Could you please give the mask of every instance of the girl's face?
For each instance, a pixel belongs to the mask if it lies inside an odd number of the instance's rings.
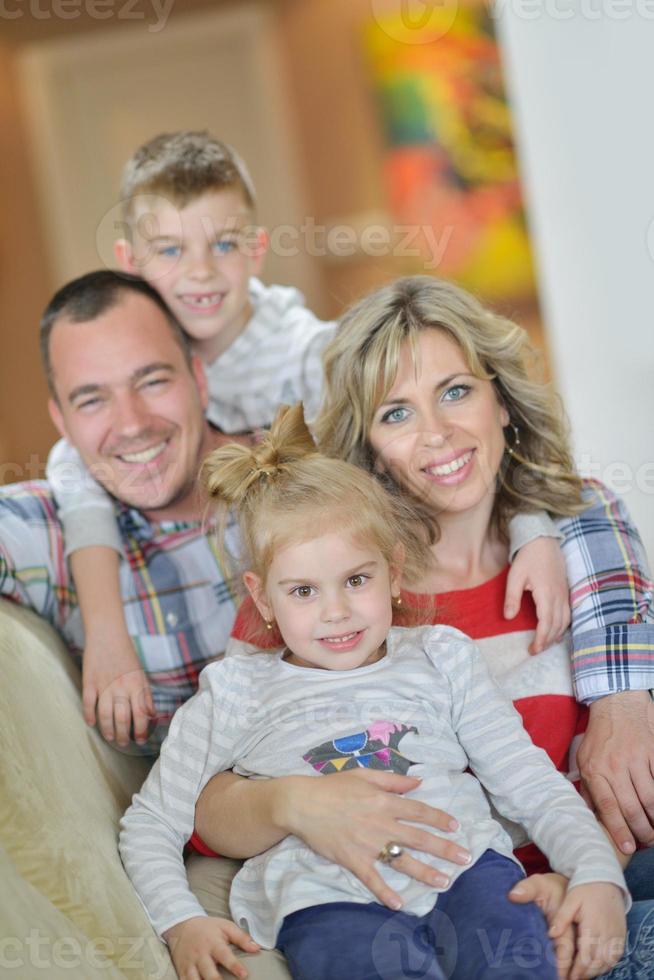
[[[426,328],[418,336],[418,359],[416,368],[408,342],[403,346],[396,378],[384,401],[376,411],[369,436],[370,444],[376,454],[378,466],[391,474],[397,482],[431,505],[439,521],[443,522],[449,515],[487,511],[490,521],[496,478],[505,448],[503,428],[509,423],[508,413],[499,400],[491,382],[473,377],[458,344],[443,330]]]
[[[276,553],[269,570],[263,591],[258,577],[252,571],[245,574],[244,579],[263,617],[268,621],[275,620],[289,651],[286,660],[299,666],[336,670],[350,670],[376,661],[384,654],[383,645],[392,621],[391,595],[399,595],[400,568],[391,569],[378,548],[354,539],[351,534],[333,531],[319,537],[285,547]]]

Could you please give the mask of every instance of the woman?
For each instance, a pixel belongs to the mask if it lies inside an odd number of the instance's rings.
[[[325,356],[326,396],[316,429],[322,450],[360,464],[412,501],[417,532],[431,535],[434,563],[405,595],[408,602],[419,602],[414,593],[438,596],[438,617],[477,639],[493,673],[516,704],[534,741],[544,747],[561,770],[575,774],[574,752],[587,725],[587,715],[573,700],[568,649],[558,644],[534,659],[527,655],[535,624],[534,608],[525,600],[516,620],[506,622],[501,612],[508,557],[505,528],[512,513],[545,509],[566,518],[561,523],[577,562],[580,548],[574,542],[585,526],[587,546],[596,545],[602,519],[608,535],[612,524],[603,514],[612,505],[602,488],[584,489],[574,470],[559,417],[545,388],[529,380],[525,366],[528,346],[522,329],[488,312],[458,288],[423,276],[398,282],[367,297],[348,312]],[[235,783],[236,777],[218,776],[198,806],[197,826],[204,841],[224,853],[241,858],[271,845],[287,833],[296,833],[325,856],[352,869],[386,905],[394,899],[374,868],[375,859],[390,842],[462,861],[444,839],[401,821],[413,821],[443,831],[447,815],[414,807],[399,795],[415,785],[402,776],[354,771],[333,780],[303,780],[260,786]],[[405,852],[394,860],[394,868],[419,878],[426,873],[419,860]],[[628,525],[618,529],[621,546],[632,551],[631,565],[638,567],[637,538]],[[593,594],[576,608],[577,637],[598,598]],[[630,619],[619,593],[611,594],[617,615]],[[523,851],[521,855],[531,870],[540,870],[538,855]],[[643,591],[641,614],[652,615]],[[584,665],[583,639],[577,652]],[[635,858],[640,865],[649,854]]]

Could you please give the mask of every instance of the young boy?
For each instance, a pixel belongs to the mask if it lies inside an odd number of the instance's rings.
[[[181,323],[205,367],[209,389],[208,420],[229,435],[269,426],[279,404],[302,401],[309,421],[316,415],[320,400],[322,351],[334,333],[335,323],[318,321],[295,289],[278,286],[265,287],[258,279],[268,243],[266,231],[256,223],[254,188],[246,166],[234,150],[205,133],[184,131],[156,137],[138,149],[124,169],[122,189],[127,237],[116,242],[115,255],[123,271],[139,275],[156,288]],[[92,725],[97,720],[105,738],[127,746],[132,725],[135,741],[145,743],[149,719],[154,713],[150,687],[126,628],[119,586],[120,543],[115,526],[113,502],[85,470],[78,456],[65,442],[59,442],[51,454],[47,474],[58,503],[85,630],[86,643],[83,661],[83,698],[85,719]],[[553,625],[540,636],[542,647],[566,626],[567,587],[561,574],[557,614],[548,618]],[[547,575],[542,551],[549,547],[549,563],[561,562],[556,543],[539,541],[530,568],[544,579]],[[512,532],[513,551],[538,535],[558,535],[545,524],[540,528]],[[527,578],[524,569],[512,584],[520,596]]]

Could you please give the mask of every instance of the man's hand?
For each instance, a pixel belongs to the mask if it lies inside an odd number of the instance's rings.
[[[246,978],[249,972],[239,961],[230,947],[230,943],[249,953],[256,953],[261,949],[250,936],[232,922],[223,918],[198,916],[179,923],[165,932],[164,937],[169,946],[173,962],[180,980],[220,980],[221,975],[216,965],[224,966],[235,977]]]
[[[601,698],[591,705],[589,725],[577,754],[577,761],[582,778],[582,793],[610,834],[617,848],[624,854],[631,854],[635,849],[634,838],[644,844],[654,844],[654,704],[648,691],[629,691]]]
[[[96,723],[96,706],[98,726],[104,738],[110,742],[115,740],[120,747],[127,747],[130,739],[130,727],[133,723],[134,738],[138,744],[143,744],[147,737],[148,724],[155,714],[149,682],[140,664],[129,635],[119,625],[112,633],[103,632],[101,636],[89,634],[83,656],[83,708],[85,721],[91,726]]]
[[[284,812],[278,815],[275,822],[301,838],[317,853],[354,873],[382,904],[394,909],[402,907],[400,897],[385,882],[375,865],[381,849],[392,840],[404,847],[431,854],[460,865],[469,864],[471,854],[460,846],[423,828],[428,827],[451,832],[458,828],[457,822],[448,814],[419,801],[405,798],[402,794],[416,788],[420,782],[412,777],[370,770],[356,769],[311,780],[309,788],[305,779],[292,784],[281,798]],[[449,880],[440,872],[406,853],[393,860],[393,869],[435,887],[444,887]]]
[[[504,612],[505,618],[512,619],[518,614],[524,591],[531,591],[536,608],[538,623],[535,638],[529,648],[531,654],[539,653],[561,638],[571,622],[569,591],[563,555],[557,538],[539,537],[528,543],[519,550],[511,566],[507,581]]]
[[[567,894],[568,879],[557,873],[546,874],[534,874],[520,882],[513,888],[508,897],[511,901],[522,904],[533,902],[539,907],[545,916],[550,927]],[[575,957],[575,931],[571,922],[552,939],[555,948],[557,969],[560,980],[566,980]]]

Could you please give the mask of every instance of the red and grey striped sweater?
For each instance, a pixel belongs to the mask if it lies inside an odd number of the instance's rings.
[[[545,750],[558,770],[576,783],[579,777],[576,766],[576,749],[588,723],[588,709],[575,701],[570,668],[570,647],[565,640],[532,657],[528,652],[537,624],[536,612],[530,593],[524,593],[519,613],[513,620],[505,620],[503,612],[509,566],[489,581],[473,588],[439,594],[430,611],[432,621],[456,627],[476,641],[495,680],[515,704],[534,743]],[[281,639],[278,634],[261,628],[261,620],[249,597],[241,605],[233,630],[229,654],[256,647],[260,649],[279,647]],[[529,874],[548,870],[547,861],[533,844],[517,847],[516,854]],[[432,606],[431,598],[404,593],[405,606],[414,607]],[[190,843],[192,848],[206,854],[213,854],[194,833]],[[521,843],[520,834],[516,828],[515,841]]]

